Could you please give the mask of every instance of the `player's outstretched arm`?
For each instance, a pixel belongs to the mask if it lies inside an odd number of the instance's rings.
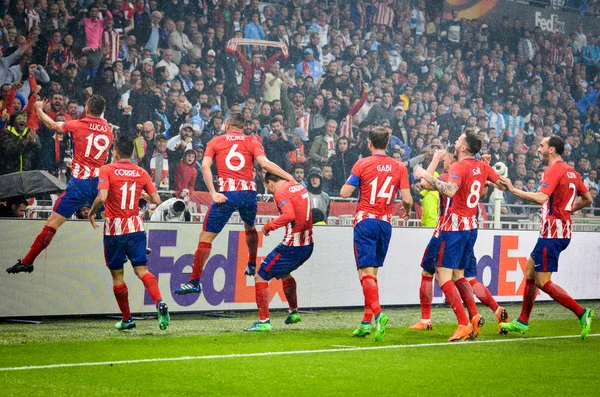
[[[409,189],[400,189],[401,196],[404,210],[405,210],[404,220],[408,220],[410,217],[411,212],[413,203],[413,199]]]
[[[255,159],[261,167],[267,171],[280,177],[290,182],[294,183],[295,181],[292,176],[281,168],[276,164],[268,160],[266,156],[259,156]]]
[[[500,177],[500,182],[506,186],[508,191],[521,198],[542,205],[548,200],[549,196],[542,192],[526,192],[522,190],[515,188],[510,180],[510,179],[504,177]]]
[[[295,220],[295,211],[293,205],[289,202],[280,207],[281,212],[280,216],[264,225],[262,231],[266,237],[270,232],[286,225]]]
[[[571,210],[571,212],[576,212],[586,207],[592,203],[593,201],[591,194],[591,193],[587,192],[586,193],[577,199],[574,204]]]
[[[204,156],[202,164],[202,173],[205,183],[214,202],[219,203],[223,203],[227,201],[227,197],[224,195],[216,191],[213,181],[213,176],[211,168],[213,163],[212,157],[208,157]]]
[[[91,207],[89,213],[89,220],[92,226],[96,229],[100,226],[95,222],[97,212],[105,203],[107,199],[108,193],[108,189],[99,189],[98,194]]]
[[[452,198],[457,191],[459,187],[456,183],[450,182],[445,182],[441,181],[434,177],[426,170],[422,168],[418,168],[413,172],[417,178],[423,179],[434,189],[448,197]]]
[[[37,101],[34,105],[34,110],[35,108],[36,113],[42,122],[51,130],[57,133],[61,134],[64,132],[62,128],[64,122],[56,122],[46,114],[45,114],[43,110],[46,105],[47,101]]]

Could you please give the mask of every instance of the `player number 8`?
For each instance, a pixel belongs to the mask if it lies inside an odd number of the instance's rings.
[[[235,151],[237,150],[238,144],[234,144],[231,148],[225,159],[226,166],[231,170],[234,171],[238,171],[242,169],[245,165],[245,159],[241,153]],[[231,162],[231,158],[235,158],[239,160],[239,164],[235,167]]]
[[[470,193],[467,198],[467,206],[470,208],[475,208],[480,200],[481,182],[475,180],[471,186]]]

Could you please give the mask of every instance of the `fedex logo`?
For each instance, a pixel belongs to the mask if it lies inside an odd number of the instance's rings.
[[[486,286],[492,295],[509,297],[516,296],[522,296],[525,285],[525,273],[527,256],[519,256],[514,252],[519,250],[519,236],[503,235],[505,236],[495,236],[491,255],[485,255],[479,258],[477,265],[477,280]],[[442,297],[442,292],[436,284],[435,291],[435,297]],[[490,283],[485,283],[488,278]]]
[[[152,251],[148,258],[148,268],[159,280],[167,274],[170,274],[170,292],[174,301],[180,306],[186,307],[194,304],[199,298],[204,299],[212,306],[217,306],[223,303],[255,303],[254,285],[247,285],[247,278],[244,274],[248,259],[248,251],[245,241],[244,232],[231,231],[228,236],[226,256],[221,254],[212,255],[207,261],[200,279],[202,290],[201,294],[176,295],[172,292],[188,281],[193,261],[193,251],[177,258],[161,254],[161,247],[176,247],[178,238],[188,238],[184,236],[178,236],[178,230],[149,230],[148,235],[148,246]],[[273,279],[270,284],[271,299],[279,294],[280,298],[285,302],[285,295],[280,281]],[[154,303],[146,292],[144,298],[144,304],[149,305]],[[262,234],[259,233],[259,249],[262,245]],[[261,263],[264,257],[257,257],[257,264]],[[220,242],[228,234],[224,234],[219,237]]]
[[[542,31],[545,31],[553,33],[565,33],[565,27],[566,23],[563,21],[559,21],[559,16],[555,14],[551,14],[549,19],[544,18],[541,12],[537,11],[535,13],[535,24],[534,22],[535,27],[540,27]]]

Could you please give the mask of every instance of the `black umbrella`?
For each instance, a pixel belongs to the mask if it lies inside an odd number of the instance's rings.
[[[46,171],[36,170],[32,171],[18,172],[4,175],[0,175],[0,199],[4,199],[19,196],[24,196],[29,197],[44,193],[54,193],[63,191],[67,188],[64,183]]]

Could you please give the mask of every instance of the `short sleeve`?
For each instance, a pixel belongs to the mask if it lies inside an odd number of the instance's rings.
[[[543,193],[549,196],[552,194],[558,183],[560,178],[560,175],[551,169],[550,169],[545,172],[541,183],[538,191]]]
[[[101,166],[99,172],[99,180],[98,189],[109,189],[110,185],[110,174],[109,167],[107,166]]]
[[[448,176],[448,183],[455,183],[460,187],[463,179],[464,179],[463,171],[463,167],[457,162],[453,163],[450,169]]]
[[[579,179],[577,190],[579,195],[585,195],[589,191],[582,178],[580,176]]]
[[[262,144],[257,140],[253,139],[249,142],[251,142],[251,146],[253,155],[255,159],[260,156],[265,156],[265,153]]]
[[[362,167],[360,166],[360,162],[357,162],[353,167],[351,171],[351,175],[349,177],[346,182],[348,184],[355,187],[359,185],[361,177],[361,173]]]
[[[65,133],[70,133],[74,132],[77,128],[78,120],[72,120],[70,121],[64,122],[62,126],[62,131]]]
[[[208,157],[213,158],[215,154],[214,147],[214,142],[216,141],[210,141],[207,145],[204,155],[204,157]]]
[[[408,178],[408,172],[404,164],[400,164],[400,180],[399,189],[408,189],[410,188],[410,184]]]

